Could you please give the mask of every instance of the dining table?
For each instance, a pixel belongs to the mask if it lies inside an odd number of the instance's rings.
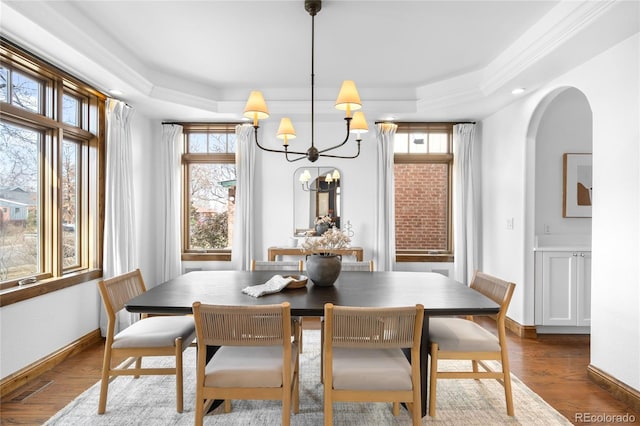
[[[424,317],[420,355],[422,416],[427,414],[428,366],[429,341],[428,336],[429,318],[434,316],[489,315],[498,313],[499,305],[485,296],[462,283],[438,273],[401,271],[342,271],[333,286],[323,287],[314,285],[310,279],[305,286],[256,297],[243,293],[242,289],[248,286],[264,284],[275,275],[292,276],[292,271],[192,271],[160,284],[129,300],[125,305],[127,311],[137,313],[162,314],[191,314],[193,302],[198,301],[205,304],[252,306],[289,302],[292,316],[323,316],[325,303],[343,306],[378,307],[390,307],[424,305]]]

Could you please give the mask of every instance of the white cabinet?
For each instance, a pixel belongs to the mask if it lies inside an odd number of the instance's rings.
[[[538,251],[536,255],[536,273],[537,301],[541,305],[536,307],[536,323],[545,326],[590,326],[591,284],[591,251]]]

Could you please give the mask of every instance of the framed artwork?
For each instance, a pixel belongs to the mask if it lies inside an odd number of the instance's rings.
[[[586,153],[565,153],[563,156],[563,217],[591,217],[592,213],[592,197],[593,193],[592,180],[592,154]]]

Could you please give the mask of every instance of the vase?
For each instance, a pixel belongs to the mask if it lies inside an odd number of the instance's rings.
[[[318,223],[320,224],[316,224],[315,227],[316,235],[319,236],[323,235],[329,228],[329,225],[326,223]]]
[[[332,286],[337,279],[341,271],[341,256],[330,254],[313,254],[306,257],[306,270],[308,278],[312,281],[314,285],[325,287]]]

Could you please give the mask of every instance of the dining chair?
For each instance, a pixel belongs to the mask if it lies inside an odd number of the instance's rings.
[[[341,271],[371,272],[375,270],[373,259],[368,261],[341,262]],[[320,337],[322,346],[324,340],[324,329],[323,324],[324,320],[321,316],[320,320],[321,326],[321,335]],[[321,352],[321,365],[320,372],[321,382],[323,379],[323,355]]]
[[[183,352],[195,338],[195,325],[192,316],[158,316],[148,317],[143,313],[141,319],[122,330],[116,333],[117,313],[121,311],[128,300],[147,291],[140,270],[136,270],[107,279],[98,282],[98,287],[108,319],[102,373],[98,413],[103,414],[106,409],[108,387],[113,377],[124,375],[130,375],[137,378],[141,375],[176,375],[176,412],[183,412],[183,367],[182,356]],[[142,358],[151,356],[171,356],[175,358],[175,366],[166,368],[142,368]],[[116,366],[112,366],[114,359],[120,359],[126,356],[126,361]],[[135,369],[130,367],[135,361]]]
[[[424,313],[424,308],[421,304],[405,307],[372,308],[339,306],[327,303],[324,310],[325,316],[325,341],[322,349],[324,353],[324,425],[332,425],[333,402],[393,402],[393,415],[398,415],[400,403],[405,402],[411,413],[413,426],[420,425],[421,418],[420,346]],[[409,361],[401,349],[411,349],[411,361]]]
[[[290,340],[291,330],[290,307],[288,302],[272,305],[250,306],[222,306],[202,304],[195,301],[193,308],[198,346],[198,352],[196,372],[196,404],[195,425],[203,425],[203,414],[208,411],[214,400],[224,400],[224,412],[231,411],[231,399],[282,400],[282,425],[290,425],[290,412],[299,413],[299,359],[296,344]],[[206,357],[207,346],[215,346],[219,348],[207,363]]]
[[[303,260],[293,261],[258,261],[252,258],[250,265],[250,271],[292,271],[303,272],[304,264]],[[299,353],[302,353],[303,347],[303,338],[302,327],[303,317],[292,317],[293,331],[294,338],[297,342]]]
[[[429,319],[430,357],[431,355],[429,393],[429,416],[435,416],[436,408],[436,392],[438,379],[459,379],[463,378],[476,379],[492,378],[498,380],[504,387],[507,411],[508,416],[513,416],[514,412],[506,337],[505,320],[507,310],[514,290],[515,284],[478,271],[475,271],[470,287],[491,299],[500,305],[500,312],[493,316],[497,325],[497,336],[492,333],[474,321],[472,315],[466,318],[443,318],[433,317]],[[438,370],[438,361],[443,360],[470,360],[472,369],[468,371],[444,371]],[[487,364],[487,360],[496,360],[501,362],[501,371],[494,370]],[[478,364],[482,367],[484,371],[479,371]]]
[[[376,269],[374,267],[374,263],[373,259],[368,261],[364,261],[348,262],[342,261],[341,267],[341,271],[367,271],[372,272]]]
[[[303,260],[293,261],[259,261],[252,258],[250,266],[250,271],[278,271],[287,270],[285,271],[294,270],[299,272],[303,271]]]

